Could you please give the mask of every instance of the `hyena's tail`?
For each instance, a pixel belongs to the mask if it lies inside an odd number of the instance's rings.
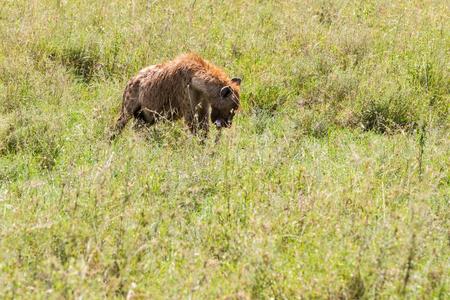
[[[134,81],[130,81],[127,85],[123,94],[123,98],[120,116],[116,122],[115,126],[112,128],[110,138],[111,141],[115,139],[122,131],[128,122],[141,108],[138,100],[139,92],[139,85]]]
[[[113,141],[122,131],[128,122],[132,117],[133,116],[129,114],[124,110],[126,109],[122,109],[122,110],[119,117],[116,122],[116,123],[111,130],[110,139],[110,141]]]

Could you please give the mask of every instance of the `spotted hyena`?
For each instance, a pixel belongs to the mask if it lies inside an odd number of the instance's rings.
[[[234,116],[240,105],[240,90],[241,78],[229,78],[222,70],[195,54],[184,54],[173,60],[162,64],[154,65],[144,68],[128,82],[124,92],[121,112],[115,127],[113,137],[120,133],[127,123],[134,116],[138,121],[152,125],[159,120],[163,119],[172,121],[183,118],[193,134],[201,133],[206,138],[209,127],[209,117],[218,129],[230,127]]]

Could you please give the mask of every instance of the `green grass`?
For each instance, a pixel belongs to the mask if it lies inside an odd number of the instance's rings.
[[[450,30],[447,1],[310,1],[306,0],[286,1],[162,1],[7,1],[0,6],[0,298],[191,298],[262,299],[269,298],[390,299],[394,298],[447,299],[450,292],[450,173],[449,60]],[[144,66],[156,63],[192,50],[225,69],[230,76],[242,76],[242,110],[218,144],[214,144],[215,129],[205,146],[187,132],[182,122],[160,124],[147,130],[136,131],[129,126],[113,144],[108,142],[109,130],[118,114],[125,82]]]

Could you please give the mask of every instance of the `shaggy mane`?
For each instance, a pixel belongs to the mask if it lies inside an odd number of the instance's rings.
[[[207,74],[204,74],[213,78],[217,79],[218,83],[222,84],[223,86],[227,85],[231,85],[231,81],[229,77],[222,70],[215,66],[211,63],[205,60],[195,53],[187,53],[189,54],[184,54],[177,57],[175,61],[177,65],[182,65],[186,68],[194,72],[202,72]]]

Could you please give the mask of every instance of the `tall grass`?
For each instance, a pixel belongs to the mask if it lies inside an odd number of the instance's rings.
[[[345,299],[376,298],[445,298],[449,291],[449,247],[448,242],[450,185],[449,86],[449,42],[448,5],[445,1],[234,1],[6,1],[0,6],[0,298],[123,298],[334,298]],[[130,125],[114,143],[108,143],[109,129],[117,116],[125,82],[143,66],[156,63],[193,50],[225,69],[228,74],[243,77],[242,108],[233,128],[226,131],[216,145],[213,137],[203,146],[187,132],[182,123],[161,123],[149,129],[133,130]]]

